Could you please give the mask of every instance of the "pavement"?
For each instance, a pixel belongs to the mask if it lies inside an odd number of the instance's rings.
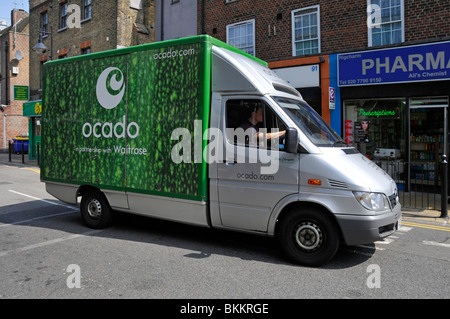
[[[418,221],[425,222],[440,223],[446,225],[450,222],[448,215],[444,218],[441,217],[441,210],[431,210],[402,207],[402,217],[410,220],[412,219]],[[4,152],[0,151],[0,165],[6,165],[20,167],[25,167],[39,169],[39,166],[37,160],[30,160],[28,154],[24,154],[23,161],[22,160],[22,154],[11,154],[11,161],[9,161],[9,156],[8,152]]]

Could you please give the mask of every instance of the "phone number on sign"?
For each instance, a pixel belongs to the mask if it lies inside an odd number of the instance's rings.
[[[379,78],[360,79],[344,80],[339,81],[339,84],[342,85],[352,85],[363,84],[382,83],[382,78],[378,77]]]

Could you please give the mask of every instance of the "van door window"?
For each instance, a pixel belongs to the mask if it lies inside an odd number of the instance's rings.
[[[228,100],[226,104],[226,134],[228,142],[232,144],[250,147],[256,147],[276,149],[284,150],[284,139],[286,126],[265,102],[257,99],[237,99],[233,100]]]

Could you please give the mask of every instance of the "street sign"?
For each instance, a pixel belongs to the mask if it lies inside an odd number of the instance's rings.
[[[29,99],[29,86],[26,86],[14,85],[13,89],[14,91],[14,100],[19,101],[28,101]]]

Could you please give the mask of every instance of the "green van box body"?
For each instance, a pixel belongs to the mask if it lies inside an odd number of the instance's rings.
[[[209,123],[211,88],[211,46],[216,45],[245,54],[209,36],[196,36],[177,40],[167,41],[108,51],[48,62],[44,65],[43,92],[42,158],[41,179],[47,181],[94,186],[98,188],[207,201],[207,163],[202,159],[198,160],[206,143],[201,138]],[[192,150],[201,150],[191,156],[191,163],[175,163],[171,157],[172,148],[181,141],[171,138],[173,131],[178,128],[187,129],[191,134]],[[194,123],[201,123],[201,127],[194,129]]]

